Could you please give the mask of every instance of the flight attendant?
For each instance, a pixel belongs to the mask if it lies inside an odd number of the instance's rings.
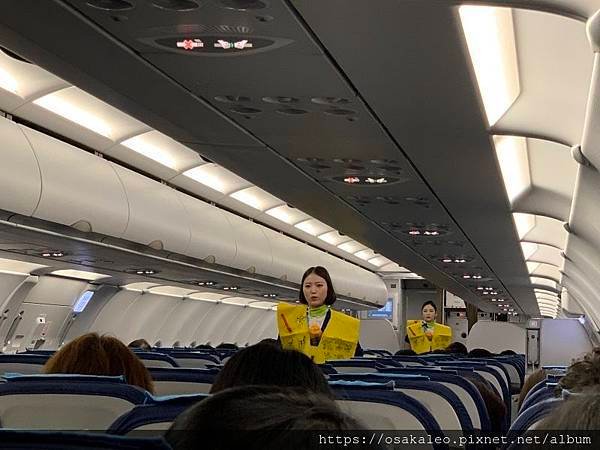
[[[277,320],[281,344],[284,349],[292,349],[297,350],[311,357],[315,363],[321,364],[328,360],[350,358],[354,356],[358,345],[360,324],[359,320],[330,308],[337,299],[329,273],[323,266],[310,267],[304,274],[299,295],[299,304],[279,303],[277,310]]]
[[[422,320],[414,320],[408,321],[407,328],[407,336],[412,349],[418,354],[425,353],[433,350],[444,349],[450,344],[452,337],[452,331],[450,327],[436,323],[437,309],[436,305],[432,301],[428,301],[423,304],[421,309],[422,315]]]

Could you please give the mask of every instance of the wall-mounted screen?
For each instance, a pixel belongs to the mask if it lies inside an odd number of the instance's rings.
[[[382,318],[392,320],[393,314],[393,298],[388,298],[386,304],[381,308],[377,310],[371,310],[367,312],[367,318]]]
[[[88,290],[83,293],[79,298],[75,304],[73,308],[73,312],[75,313],[79,313],[83,311],[91,299],[94,294],[94,291]]]

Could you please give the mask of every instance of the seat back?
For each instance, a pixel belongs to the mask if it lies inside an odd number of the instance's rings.
[[[535,391],[534,393],[528,396],[523,402],[519,411],[523,411],[541,401],[547,400],[553,398],[556,386],[556,384],[546,382],[544,387]]]
[[[522,411],[509,429],[507,436],[507,442],[515,442],[518,436],[523,435],[526,431],[535,429],[541,420],[550,414],[553,410],[561,405],[564,400],[561,398],[554,398],[539,402]]]
[[[147,368],[162,367],[179,367],[179,365],[175,359],[168,355],[162,353],[150,352],[144,352],[136,351],[135,353],[140,359]]]
[[[0,430],[0,442],[3,450],[19,450],[30,449],[61,450],[169,450],[170,446],[163,439],[151,438],[133,438],[94,433],[85,433],[33,431]]]
[[[4,428],[58,430],[106,430],[116,418],[136,405],[145,403],[149,397],[148,393],[136,387],[125,384],[120,377],[111,377],[38,375],[38,376],[8,378],[6,383],[0,383],[0,420]]]
[[[338,404],[342,410],[359,421],[368,428],[378,430],[413,430],[420,431],[441,432],[440,426],[424,405],[401,392],[382,390],[334,388]]]
[[[214,365],[218,365],[221,363],[220,359],[216,356],[211,355],[207,354],[196,353],[186,352],[188,353],[178,352],[173,352],[170,356],[175,359],[179,367],[190,368],[206,368],[207,364]]]
[[[191,394],[208,393],[211,388],[218,371],[214,369],[173,368],[149,368],[149,371],[154,381],[155,394],[159,396],[172,395],[184,395]]]
[[[159,436],[168,430],[178,415],[190,407],[208,397],[207,393],[191,395],[163,397],[153,397],[151,403],[137,406],[122,415],[112,424],[108,430],[109,434],[126,435],[142,431],[146,434],[153,436]]]
[[[36,374],[42,373],[43,366],[49,358],[49,355],[29,354],[0,354],[0,375],[7,373]]]

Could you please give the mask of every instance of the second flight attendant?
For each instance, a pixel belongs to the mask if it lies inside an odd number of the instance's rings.
[[[359,338],[360,320],[331,309],[331,305],[336,301],[336,294],[329,273],[324,267],[316,266],[308,269],[303,275],[299,299],[300,305],[280,303],[277,309],[277,320],[281,344],[284,349],[292,349],[297,350],[311,357],[315,363],[321,364],[328,360],[352,358],[355,354]]]
[[[418,354],[425,353],[433,350],[444,349],[450,344],[452,337],[452,328],[435,322],[437,314],[437,307],[433,302],[427,301],[422,306],[421,310],[422,316],[422,320],[412,320],[407,323],[407,336],[412,349]]]

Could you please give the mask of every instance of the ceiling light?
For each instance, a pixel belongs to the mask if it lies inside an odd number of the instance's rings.
[[[438,236],[440,234],[439,231],[435,230],[426,230],[422,233],[425,235],[430,236]]]
[[[231,291],[235,291],[239,289],[238,286],[226,286],[222,288],[224,289],[222,290]]]
[[[367,259],[373,258],[374,254],[373,250],[369,249],[365,249],[354,253],[354,256],[364,260],[369,260]]]
[[[183,175],[216,191],[226,194],[236,191],[244,187],[248,187],[250,183],[242,178],[222,167],[213,163],[208,163],[191,169],[183,173]]]
[[[196,152],[167,136],[155,130],[152,130],[127,139],[120,144],[148,158],[174,170],[179,170],[184,167],[188,167],[202,160]]]
[[[83,127],[109,139],[112,139],[112,131],[107,122],[92,112],[77,105],[75,102],[72,94],[76,91],[77,97],[84,97],[84,100],[94,99],[91,103],[101,102],[94,97],[74,87],[70,87],[46,95],[33,101],[33,103],[43,108]]]
[[[387,183],[387,179],[382,177],[383,178],[374,178],[368,177],[365,179],[365,183],[370,184],[383,184]]]
[[[351,240],[351,238],[345,235],[340,234],[339,232],[334,230],[320,235],[319,234],[318,238],[332,245],[337,246],[344,242]]]
[[[464,279],[470,279],[471,277],[471,275],[468,275],[466,274],[461,277]]]
[[[497,299],[496,298],[492,298],[491,301],[493,302],[497,302]]]
[[[519,239],[523,239],[536,225],[536,220],[534,215],[522,213],[513,213],[513,218],[517,231]]]
[[[552,280],[540,277],[531,276],[530,279],[531,283],[545,286],[553,288],[556,288],[556,282]]]
[[[346,252],[354,254],[360,250],[364,249],[365,246],[356,241],[349,241],[337,246],[340,249]]]
[[[12,93],[19,96],[18,89],[18,84],[15,78],[14,78],[6,71],[0,68],[0,88],[4,90]]]
[[[88,281],[95,281],[104,278],[111,277],[108,275],[98,273],[83,271],[68,269],[64,269],[62,270],[57,270],[50,273],[54,275],[85,280]]]
[[[450,258],[445,258],[441,260],[443,261],[441,262],[446,263],[450,263],[454,261]]]
[[[409,230],[408,233],[410,235],[419,235],[422,233],[418,230]]]
[[[343,179],[344,182],[350,184],[356,184],[361,182],[360,178],[356,177],[347,177]]]
[[[466,263],[466,260],[464,259],[456,259],[455,258],[454,263]]]
[[[531,242],[521,242],[521,246],[523,254],[525,260],[527,260],[536,253],[539,248],[538,244]]]
[[[267,210],[265,213],[287,224],[292,225],[306,219],[308,216],[302,212],[297,209],[291,207],[287,205],[281,205]]]
[[[200,286],[213,286],[217,283],[213,281],[199,281],[197,284]]]
[[[297,228],[313,236],[319,235],[331,230],[332,229],[328,226],[315,219],[311,219],[304,221],[294,225]]]
[[[256,186],[252,186],[235,192],[229,196],[251,207],[260,211],[273,207],[275,205],[283,203],[282,201]]]
[[[528,160],[527,141],[524,137],[514,136],[494,136],[493,139],[497,157],[506,191],[511,204],[520,196],[529,189],[531,185],[529,161]]]
[[[369,259],[368,262],[369,263],[375,266],[380,267],[381,267],[386,264],[390,261],[386,258],[382,256],[376,256],[376,257]]]
[[[514,28],[511,9],[482,6],[462,6],[458,9],[468,48],[474,68],[489,125],[493,126],[515,101],[520,91]]]

